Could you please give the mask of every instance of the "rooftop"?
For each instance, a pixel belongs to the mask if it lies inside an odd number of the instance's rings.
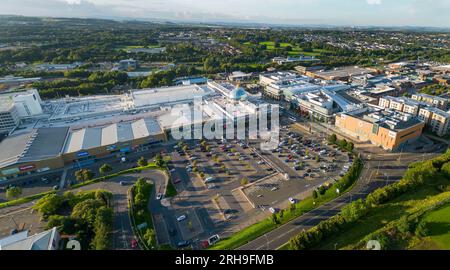
[[[387,109],[384,110],[380,108],[376,107],[369,106],[365,106],[352,112],[347,113],[347,114],[365,121],[373,123],[390,130],[397,131],[403,130],[414,126],[422,123],[419,119],[409,114],[400,112]]]
[[[67,139],[63,153],[72,153],[97,147],[113,145],[119,142],[124,142],[136,139],[144,138],[153,135],[157,135],[163,132],[158,122],[152,118],[145,118],[135,121],[123,122],[105,126],[84,128],[71,131]]]
[[[131,92],[130,97],[132,101],[132,106],[136,107],[145,107],[158,106],[178,103],[183,102],[190,102],[197,98],[203,98],[212,94],[214,94],[214,91],[205,85],[187,85],[185,86],[180,86],[157,88],[140,90],[136,90]]]
[[[57,242],[55,242],[58,234],[56,227],[55,228],[30,236],[28,235],[29,231],[24,231],[7,237],[0,240],[0,250],[51,250],[56,249]]]
[[[373,73],[374,72],[368,69],[355,66],[351,66],[349,67],[337,68],[333,70],[320,71],[316,72],[315,71],[316,76],[323,77],[332,78],[340,78],[352,76],[358,76],[366,74]]]
[[[0,167],[5,167],[17,163],[36,161],[56,156],[60,154],[66,138],[67,133],[69,129],[68,127],[59,127],[57,128],[45,128],[33,129],[31,132],[27,130],[23,131],[17,131],[3,140],[0,144]]]

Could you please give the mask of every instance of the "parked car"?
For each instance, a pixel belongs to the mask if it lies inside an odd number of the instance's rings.
[[[203,181],[206,183],[210,183],[216,180],[215,179],[214,177],[208,177]]]
[[[271,207],[270,206],[269,211],[273,214],[277,213],[277,210],[275,208]]]
[[[176,184],[181,183],[181,179],[177,179],[173,180],[173,183]]]
[[[156,198],[157,200],[161,200],[163,198],[163,194],[159,193],[158,193]]]
[[[186,215],[182,215],[178,217],[177,220],[179,222],[180,222],[186,219],[187,218]]]
[[[210,246],[213,245],[219,241],[220,239],[219,235],[215,234],[217,235],[214,235],[210,237],[209,236],[208,243]]]
[[[177,243],[177,247],[180,248],[184,248],[190,246],[191,242],[190,244],[190,241],[180,241]]]
[[[296,200],[295,199],[291,197],[290,199],[289,197],[289,201],[291,204],[295,204],[296,202]]]

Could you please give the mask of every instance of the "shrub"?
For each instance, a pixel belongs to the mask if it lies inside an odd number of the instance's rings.
[[[19,197],[22,193],[22,189],[19,187],[11,187],[7,189],[6,194],[6,198],[9,200]]]
[[[138,160],[137,164],[139,165],[137,166],[144,167],[148,165],[148,162],[146,158],[142,157],[141,156]]]

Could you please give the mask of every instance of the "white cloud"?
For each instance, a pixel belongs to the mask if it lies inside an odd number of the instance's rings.
[[[366,0],[367,4],[372,5],[380,5],[382,4],[382,0]]]
[[[70,5],[80,5],[82,0],[63,0],[66,2]]]

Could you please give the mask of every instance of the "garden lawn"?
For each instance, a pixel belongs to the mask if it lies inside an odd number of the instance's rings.
[[[440,249],[450,250],[450,204],[446,204],[446,205],[439,209],[431,212],[425,216],[425,220],[427,223],[427,227],[430,233],[430,237],[431,241],[435,243]]]

